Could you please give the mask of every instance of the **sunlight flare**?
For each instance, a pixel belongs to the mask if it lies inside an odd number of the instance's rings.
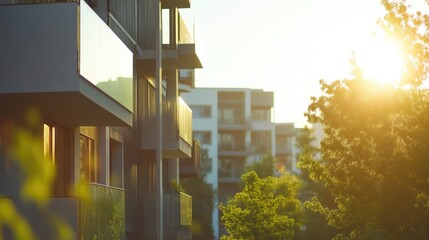
[[[400,50],[393,42],[386,38],[387,37],[381,36],[383,37],[375,37],[366,42],[356,53],[356,60],[358,65],[363,71],[365,78],[376,81],[380,83],[384,83],[395,84],[399,83],[401,76],[403,72],[404,64],[403,57]]]

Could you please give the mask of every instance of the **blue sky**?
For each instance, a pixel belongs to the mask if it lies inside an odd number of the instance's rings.
[[[191,9],[182,11],[185,19],[196,22],[196,42],[204,68],[196,72],[196,87],[239,87],[258,88],[275,92],[275,122],[295,122],[298,127],[307,123],[303,115],[306,110],[312,96],[320,94],[318,81],[322,79],[329,81],[345,77],[349,72],[349,59],[353,51],[364,48],[363,43],[374,35],[377,19],[383,15],[383,9],[378,0],[221,0],[192,0]]]

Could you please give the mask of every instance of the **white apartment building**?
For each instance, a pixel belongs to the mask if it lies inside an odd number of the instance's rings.
[[[218,239],[223,230],[219,227],[219,212],[218,208],[219,202],[224,202],[239,190],[238,185],[242,173],[246,164],[259,159],[267,155],[275,155],[275,125],[273,121],[274,93],[260,90],[245,88],[195,88],[189,93],[182,93],[182,97],[191,107],[193,114],[193,136],[200,141],[203,149],[208,149],[209,161],[202,162],[203,167],[207,172],[206,181],[211,184],[217,195],[212,220],[215,237]]]

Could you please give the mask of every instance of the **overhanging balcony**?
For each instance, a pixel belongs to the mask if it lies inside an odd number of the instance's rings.
[[[192,156],[192,146],[193,142],[192,135],[192,111],[180,97],[176,99],[163,99],[162,125],[163,129],[163,158],[188,158]],[[141,146],[142,150],[156,150],[156,127],[156,113],[154,112],[148,113],[142,116],[142,133],[141,131],[142,139]]]
[[[251,154],[251,148],[250,146],[242,145],[230,146],[232,145],[224,144],[220,143],[219,146],[218,151],[218,155],[221,156],[236,156],[238,157],[247,156]]]
[[[42,4],[31,4],[9,5],[0,6],[0,70],[2,77],[0,81],[0,107],[2,112],[13,114],[31,106],[39,109],[41,113],[52,120],[73,126],[87,125],[106,126],[132,126],[133,96],[133,54],[110,29],[83,0],[79,3],[75,2]]]
[[[176,19],[178,27],[172,27],[168,25],[162,27],[164,41],[162,47],[162,66],[166,69],[189,69],[202,68],[202,64],[199,58],[195,42],[194,26],[190,29],[178,12],[177,15],[173,15],[169,16]],[[153,66],[153,61],[156,57],[155,44],[154,39],[148,39],[145,43],[147,46],[143,49],[142,53],[137,56],[137,59],[142,61],[143,66]],[[178,35],[176,37],[170,37]]]
[[[162,8],[190,8],[190,0],[163,0],[161,1],[162,5]]]

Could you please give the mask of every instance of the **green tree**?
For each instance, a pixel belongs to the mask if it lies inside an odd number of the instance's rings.
[[[230,239],[293,239],[295,232],[296,222],[292,216],[297,215],[294,211],[296,207],[301,205],[296,198],[296,192],[300,182],[296,179],[289,179],[286,177],[280,180],[273,177],[268,177],[261,180],[254,171],[242,174],[242,178],[245,183],[243,190],[235,195],[234,198],[230,199],[226,205],[221,204],[220,209],[223,214],[221,219],[226,229],[227,235],[220,238],[225,240]]]
[[[428,32],[429,16],[409,9],[404,1],[382,1],[388,13],[380,22],[392,38],[396,36],[396,41],[403,46],[403,50],[407,57],[407,63],[401,86],[397,87],[373,83],[365,78],[359,68],[352,62],[354,67],[351,78],[327,84],[321,80],[322,96],[313,99],[306,114],[310,123],[322,123],[325,129],[325,137],[321,144],[322,160],[308,159],[301,165],[308,170],[312,179],[322,184],[334,200],[334,206],[324,202],[316,195],[311,201],[306,202],[306,206],[324,215],[329,225],[338,229],[336,239],[429,239],[429,111],[429,93],[419,86],[428,77],[427,64],[428,56]]]
[[[255,171],[260,178],[265,178],[270,176],[274,176],[274,165],[276,161],[275,157],[274,157],[270,155],[266,155],[268,156],[264,156],[261,160],[257,161],[255,161],[245,167],[245,172]]]
[[[307,201],[316,196],[324,205],[333,206],[334,201],[325,187],[319,182],[314,181],[311,177],[308,169],[301,167],[308,163],[315,160],[320,152],[318,148],[315,145],[315,139],[313,136],[313,129],[306,126],[301,130],[297,136],[297,146],[299,154],[298,159],[298,165],[301,169],[299,177],[302,181],[303,185],[300,192],[300,197],[301,201]],[[328,225],[327,221],[322,213],[315,212],[308,208],[304,208],[303,229],[300,233],[299,238],[311,240],[314,239],[332,239],[335,235],[335,229]]]
[[[193,212],[192,231],[192,239],[199,240],[205,240],[214,239],[212,224],[212,218],[214,199],[214,193],[212,187],[205,181],[205,177],[207,173],[208,169],[203,168],[202,173],[200,177],[194,177],[186,179],[181,179],[181,184],[183,188],[186,193],[192,196],[192,208]],[[209,160],[208,153],[208,149],[202,149],[201,157],[203,162]]]

